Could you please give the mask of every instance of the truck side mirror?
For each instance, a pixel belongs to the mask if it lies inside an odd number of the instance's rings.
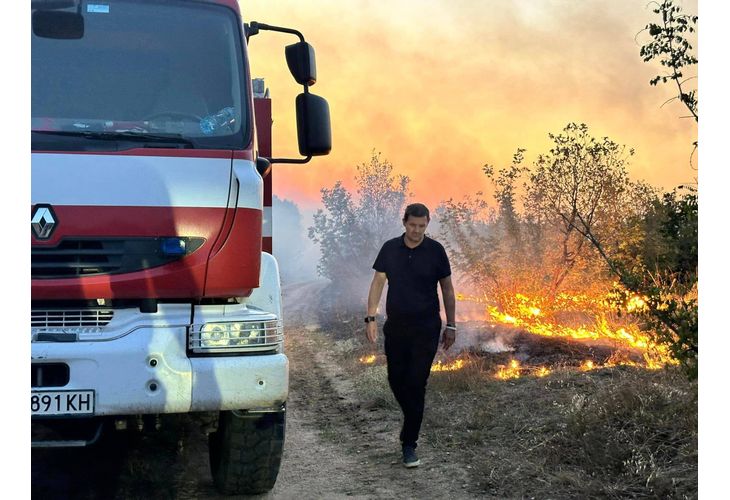
[[[316,83],[316,66],[314,48],[305,41],[303,36],[299,31],[284,27],[274,26],[253,21],[245,26],[246,40],[264,30],[293,34],[299,37],[300,41],[285,47],[285,54],[289,69],[296,82],[304,86],[304,92],[296,97],[296,113],[299,153],[305,157],[300,159],[284,158],[267,158],[270,164],[277,163],[302,164],[310,161],[313,156],[328,155],[331,150],[331,128],[329,108],[327,101],[323,98],[309,93],[309,86]],[[259,172],[267,172],[269,167],[262,162],[259,168]]]
[[[314,49],[309,43],[301,41],[285,47],[285,55],[289,69],[296,82],[303,85],[313,85],[316,81],[317,77],[316,72],[316,65]]]
[[[32,13],[32,29],[35,36],[43,38],[60,39],[81,39],[84,35],[84,17],[80,14],[71,12],[50,10],[37,10]]]
[[[302,156],[319,156],[329,154],[332,146],[330,116],[328,102],[323,98],[310,93],[300,93],[296,99],[296,110],[298,137],[299,151]]]

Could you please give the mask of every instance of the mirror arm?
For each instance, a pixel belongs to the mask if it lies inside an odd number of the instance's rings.
[[[260,30],[271,31],[293,34],[299,37],[301,42],[306,42],[301,32],[293,29],[282,27],[269,25],[253,21],[246,25],[245,33],[247,38],[258,34]]]
[[[277,163],[292,164],[302,164],[307,163],[311,160],[312,156],[311,155],[304,158],[299,159],[277,158],[267,158],[271,164]]]

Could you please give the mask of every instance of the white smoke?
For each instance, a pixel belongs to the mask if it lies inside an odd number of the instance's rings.
[[[312,280],[318,278],[316,268],[319,257],[319,248],[307,237],[307,229],[312,223],[312,213],[303,212],[295,202],[288,200],[283,200],[274,195],[272,199],[273,225],[273,253],[279,264],[280,272],[283,283],[294,283]]]

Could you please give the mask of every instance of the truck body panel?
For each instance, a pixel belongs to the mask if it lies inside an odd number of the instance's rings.
[[[260,261],[263,196],[263,181],[250,160],[226,158],[92,155],[37,153],[32,154],[32,207],[40,204],[53,206],[55,227],[48,240],[40,240],[31,233],[33,249],[46,252],[34,259],[32,273],[44,277],[32,280],[32,298],[39,300],[63,297],[67,299],[126,298],[176,298],[217,297],[245,296],[258,285]],[[76,275],[68,276],[72,250],[59,246],[64,239],[120,239],[132,238],[196,237],[205,241],[196,251],[170,263],[125,272],[100,274],[94,271],[111,258],[95,254],[95,259],[107,259],[104,263],[90,262],[87,267],[76,263]],[[79,245],[78,261],[84,261],[83,245]],[[230,222],[227,228],[224,224],[226,217]]]
[[[190,324],[190,307],[182,304],[165,304],[154,314],[142,314],[137,311],[118,324],[112,320],[99,340],[90,340],[71,342],[34,342],[31,346],[31,362],[37,364],[65,363],[69,366],[70,380],[62,389],[66,391],[95,391],[93,416],[168,413],[186,413],[192,411],[214,411],[247,408],[270,408],[285,403],[288,390],[288,360],[284,354],[273,354],[227,357],[189,357],[187,350],[187,330]]]

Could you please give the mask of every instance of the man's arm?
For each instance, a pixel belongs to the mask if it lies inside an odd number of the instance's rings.
[[[385,273],[376,271],[374,274],[370,287],[368,298],[367,316],[374,316],[377,314],[377,310],[381,297],[384,286],[387,280]],[[366,323],[366,334],[367,338],[371,343],[375,343],[378,336],[377,325],[376,321]]]
[[[441,289],[445,312],[446,314],[447,324],[444,330],[443,335],[442,342],[445,350],[448,350],[454,342],[456,337],[455,308],[456,299],[451,276],[448,276],[439,280],[439,282]]]

